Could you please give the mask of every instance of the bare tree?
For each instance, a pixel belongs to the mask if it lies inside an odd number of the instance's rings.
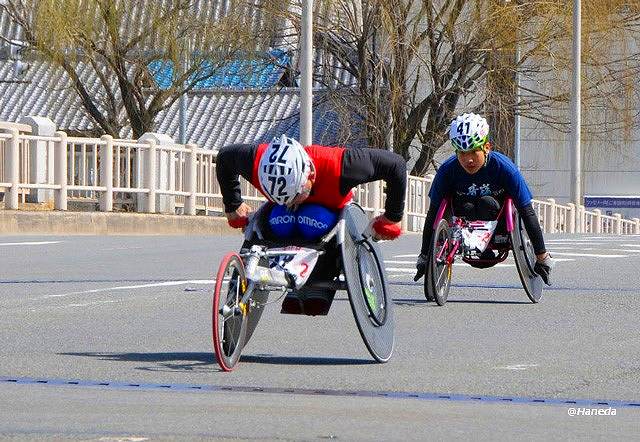
[[[557,110],[567,106],[570,90],[571,4],[558,0],[342,0],[334,0],[326,10],[318,10],[314,36],[317,49],[328,54],[317,80],[335,92],[336,106],[345,108],[345,115],[359,115],[364,122],[370,146],[390,147],[414,163],[411,173],[421,175],[429,168],[435,152],[447,142],[447,126],[457,111],[474,111],[486,114],[494,127],[495,139],[507,153],[513,136],[513,116],[518,113],[567,131],[569,120]],[[624,55],[596,51],[586,44],[585,75],[594,80],[585,82],[585,96],[595,100],[611,100],[622,85],[621,80],[638,74],[638,47],[628,46],[632,52]],[[638,24],[637,2],[618,0],[585,0],[583,39],[597,41],[605,33],[611,41],[634,37]],[[514,80],[516,69],[523,78],[518,104]],[[519,60],[515,58],[516,46],[521,50]]]
[[[251,34],[251,22],[255,8],[243,1],[232,1],[228,11],[222,11],[219,18],[212,20],[206,7],[198,8],[195,0],[175,0],[171,2],[108,0],[7,0],[1,7],[21,27],[25,40],[34,56],[40,57],[63,70],[89,116],[101,130],[116,137],[120,136],[123,128],[129,125],[136,138],[153,128],[157,115],[202,81],[220,72],[220,67],[229,60],[246,56],[248,50],[255,49],[255,35]],[[164,69],[169,81],[162,86],[156,83],[153,75]]]

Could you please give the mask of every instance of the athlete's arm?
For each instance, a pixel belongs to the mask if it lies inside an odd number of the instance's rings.
[[[241,189],[239,179],[239,174],[247,180],[251,180],[253,169],[254,158],[256,154],[257,146],[248,144],[235,144],[222,147],[217,155],[216,164],[216,174],[218,182],[220,186],[223,199],[223,203],[226,213],[233,212],[239,209],[243,202],[241,195]]]
[[[546,256],[546,248],[544,243],[543,234],[536,214],[531,202],[532,200],[532,194],[524,178],[518,169],[513,164],[506,164],[504,170],[501,174],[503,186],[508,194],[512,197],[515,205],[523,221],[525,228],[534,248],[535,254],[542,257]]]
[[[430,254],[430,243],[433,231],[433,227],[438,211],[443,200],[448,192],[450,182],[449,173],[449,169],[447,165],[443,165],[438,170],[432,182],[429,194],[429,206],[423,228],[421,254],[426,255]]]
[[[382,179],[386,182],[386,199],[384,216],[390,221],[396,223],[402,220],[404,208],[407,176],[406,161],[399,155],[388,150],[365,148],[351,148],[344,151],[340,184],[340,192],[345,194],[358,185]]]

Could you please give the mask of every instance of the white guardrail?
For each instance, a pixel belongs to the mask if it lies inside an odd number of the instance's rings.
[[[95,203],[99,211],[119,210],[152,213],[206,214],[223,212],[222,198],[216,178],[215,151],[200,149],[194,144],[160,144],[154,137],[139,141],[113,139],[107,135],[97,138],[68,137],[65,132],[56,132],[54,136],[39,136],[21,132],[15,128],[6,128],[0,135],[0,190],[4,189],[5,209],[17,209],[20,201],[54,201],[55,210],[67,210],[69,202]],[[534,200],[533,204],[545,232],[632,234],[640,234],[640,219],[627,220],[616,214],[612,216],[603,215],[600,210],[588,211],[582,206],[576,207],[572,204],[561,205],[550,199],[545,201]],[[406,203],[402,229],[421,233],[428,208],[428,193],[434,175],[423,177],[408,176]],[[360,185],[354,191],[354,199],[366,210],[374,215],[383,212],[385,196],[383,181]],[[256,209],[265,199],[246,181],[241,179],[243,198]]]

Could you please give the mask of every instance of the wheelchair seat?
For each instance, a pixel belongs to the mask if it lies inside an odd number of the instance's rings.
[[[504,261],[509,255],[509,250],[511,250],[511,243],[507,229],[505,205],[509,203],[507,198],[500,206],[497,216],[493,219],[470,220],[462,216],[456,216],[455,209],[452,212],[452,225],[459,228],[465,248],[465,251],[462,256],[463,261],[475,268],[488,268]],[[459,204],[452,204],[452,208],[461,206]]]

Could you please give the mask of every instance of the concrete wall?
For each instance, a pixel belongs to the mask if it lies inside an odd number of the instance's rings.
[[[205,235],[240,234],[240,230],[230,228],[227,223],[226,218],[205,216],[160,215],[152,214],[85,212],[55,212],[47,211],[37,212],[6,210],[0,210],[0,234],[7,235],[40,234],[73,235],[182,235]]]

